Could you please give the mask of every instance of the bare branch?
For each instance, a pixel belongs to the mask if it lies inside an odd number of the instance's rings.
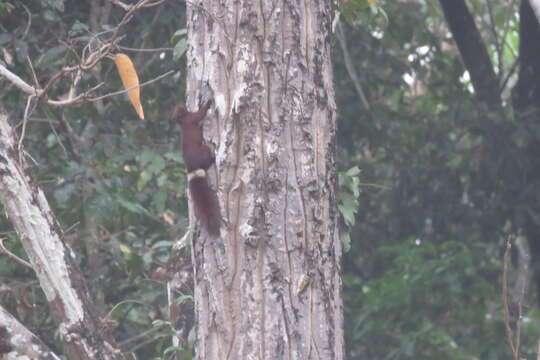
[[[21,3],[28,16],[28,21],[24,31],[23,32],[22,39],[25,39],[28,34],[29,31],[32,23],[32,15],[27,6],[22,3]]]
[[[120,49],[123,50],[137,52],[153,52],[168,51],[172,51],[175,49],[171,47],[161,48],[132,48],[123,46],[119,46]]]
[[[40,96],[44,91],[36,89],[27,83],[18,76],[10,71],[0,63],[0,74],[7,78],[9,81],[19,88],[24,92],[30,95]]]
[[[89,98],[90,94],[97,90],[99,88],[104,85],[104,83],[100,83],[95,86],[80,94],[74,98],[70,99],[62,100],[55,100],[57,101],[50,100],[46,101],[46,103],[52,106],[57,107],[63,107],[68,106]]]
[[[159,76],[155,78],[145,82],[138,85],[127,88],[126,89],[114,92],[101,96],[93,98],[87,98],[88,101],[92,102],[104,99],[110,97],[126,93],[135,88],[140,88],[147,85],[157,81],[173,73],[174,71],[172,70]]]
[[[44,101],[51,106],[65,106],[70,105],[87,97],[89,92],[76,96],[74,91],[76,80],[80,78],[82,71],[87,71],[91,69],[104,58],[110,55],[114,49],[118,47],[117,43],[124,37],[119,35],[120,29],[130,21],[135,11],[140,8],[145,7],[151,7],[161,4],[163,0],[151,2],[148,0],[141,0],[136,4],[131,6],[120,22],[115,28],[96,35],[89,40],[83,51],[83,56],[78,65],[65,67],[61,69],[58,73],[51,77],[43,89],[41,89],[31,86],[19,77],[0,64],[0,75],[2,75],[28,95],[32,95],[41,98],[52,88],[54,84],[68,74],[73,72],[77,72],[73,86],[72,86],[67,100],[48,100]],[[98,36],[113,31],[111,38],[97,49],[92,51],[91,47],[98,40]]]
[[[21,135],[19,139],[18,146],[19,154],[22,155],[22,144],[25,136],[26,128],[28,120],[29,117],[35,108],[36,104],[35,100],[34,102],[32,101],[36,99],[36,97],[34,96],[29,96],[27,99],[27,103],[25,109],[23,120]],[[20,164],[22,163],[22,159],[19,159]]]
[[[352,81],[357,94],[366,110],[370,111],[370,106],[368,102],[359,80],[356,70],[353,64],[348,51],[348,47],[345,35],[342,24],[338,22],[336,35],[342,51],[346,68],[350,78]]]
[[[40,88],[39,82],[35,71],[30,58],[31,57],[27,56],[27,60],[33,76],[34,82],[36,88]]]
[[[0,238],[0,250],[9,257],[11,258],[20,264],[33,270],[33,268],[31,264],[23,259],[14,254],[6,248],[3,242],[5,240],[4,238]]]
[[[506,87],[510,79],[515,72],[518,68],[518,67],[520,60],[519,55],[514,61],[508,72],[503,80],[501,84],[500,91],[502,92]]]
[[[113,4],[119,6],[125,10],[125,11],[129,11],[131,6],[131,5],[126,4],[118,0],[110,0]]]

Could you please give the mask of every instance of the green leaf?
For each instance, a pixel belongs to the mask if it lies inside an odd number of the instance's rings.
[[[153,194],[152,201],[153,206],[155,207],[158,213],[160,213],[164,211],[167,198],[167,193],[163,191],[159,190],[161,191],[157,191]]]
[[[350,177],[355,177],[359,175],[361,171],[358,166],[353,166],[355,167],[352,167],[346,171],[346,175]]]
[[[120,206],[133,213],[138,214],[150,216],[151,215],[148,210],[144,208],[141,204],[128,201],[124,199],[118,197],[117,201]]]
[[[173,60],[176,61],[177,61],[183,56],[187,49],[187,42],[186,38],[181,38],[176,44],[173,50]]]
[[[166,356],[167,355],[172,354],[176,352],[182,352],[186,350],[180,346],[170,346],[165,350],[163,354]]]
[[[131,256],[133,253],[131,249],[131,248],[124,244],[119,243],[118,246],[119,250],[123,253],[126,258]]]
[[[351,243],[350,232],[346,231],[341,231],[340,234],[340,240],[342,244],[344,254],[350,251],[351,247]]]
[[[138,159],[142,166],[144,166],[152,161],[153,158],[157,156],[156,155],[153,151],[148,148],[145,148],[140,154],[138,157]]]
[[[183,164],[183,160],[181,155],[180,152],[175,151],[173,152],[168,152],[164,154],[164,157],[169,160]]]
[[[185,28],[177,30],[172,36],[170,40],[172,44],[177,43],[180,38],[187,36],[187,29]]]
[[[145,188],[145,187],[148,183],[153,177],[152,173],[148,171],[145,170],[140,173],[139,178],[137,182],[137,189],[140,191]]]
[[[158,155],[156,155],[151,159],[150,170],[155,174],[160,172],[164,169],[166,165],[165,160],[162,156]]]
[[[64,11],[64,0],[43,0],[44,5],[45,5],[55,10],[62,12]]]
[[[358,205],[356,199],[352,195],[348,194],[342,194],[342,198],[340,204],[338,205],[339,209],[343,216],[348,226],[353,226],[355,222],[355,215],[357,211]]]
[[[188,301],[193,301],[193,297],[190,295],[182,295],[175,299],[174,298],[174,302],[176,305],[180,305]]]
[[[166,248],[170,248],[173,244],[173,242],[168,240],[160,240],[162,241],[158,241],[152,245],[152,248],[155,249],[164,247]]]

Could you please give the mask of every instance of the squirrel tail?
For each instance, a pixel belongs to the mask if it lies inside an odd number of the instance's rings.
[[[189,180],[189,188],[195,211],[196,216],[211,237],[220,237],[220,229],[221,217],[219,204],[217,196],[213,189],[210,186],[206,177],[196,177]]]

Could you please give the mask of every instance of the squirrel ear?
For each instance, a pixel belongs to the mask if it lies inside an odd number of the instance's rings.
[[[188,112],[183,104],[179,104],[177,105],[176,105],[173,111],[171,118],[175,121],[179,121],[181,119],[179,118],[183,116]]]

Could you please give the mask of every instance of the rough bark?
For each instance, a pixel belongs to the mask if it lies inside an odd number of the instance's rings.
[[[343,324],[340,273],[341,245],[339,241],[337,224],[335,150],[336,113],[330,55],[331,2],[323,0],[304,2],[258,1],[244,0],[233,2],[210,0],[188,3],[188,86],[187,97],[190,110],[197,109],[209,92],[215,104],[205,122],[205,137],[216,146],[216,166],[210,169],[212,184],[218,190],[224,222],[221,239],[210,239],[196,226],[193,241],[193,260],[195,272],[195,301],[197,333],[196,353],[197,359],[343,359]]]
[[[0,359],[22,359],[45,360],[60,360],[60,358],[55,354],[38,338],[33,334],[8,312],[0,306]]]
[[[71,360],[123,359],[123,355],[115,349],[112,337],[102,327],[91,306],[91,300],[84,279],[69,247],[62,239],[63,235],[60,226],[55,218],[41,189],[31,181],[19,162],[21,158],[14,139],[14,135],[8,121],[4,109],[0,107],[0,197],[7,215],[14,225],[49,303],[52,315],[59,325],[58,332],[62,340],[67,354]]]

